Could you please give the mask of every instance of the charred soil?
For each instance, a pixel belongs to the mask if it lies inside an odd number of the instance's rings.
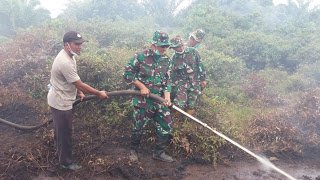
[[[74,141],[74,157],[75,161],[84,167],[77,171],[69,171],[59,168],[55,152],[53,140],[52,124],[36,131],[28,132],[20,131],[6,125],[0,124],[0,163],[0,179],[111,179],[286,179],[274,172],[270,172],[259,165],[256,161],[234,148],[226,146],[223,160],[221,164],[213,165],[206,161],[196,157],[190,157],[180,154],[174,154],[175,162],[171,163],[162,162],[152,159],[152,143],[145,141],[138,152],[139,158],[139,162],[130,162],[129,157],[130,128],[116,125],[107,128],[108,136],[101,136],[94,125],[82,123],[80,117],[75,116],[73,137]],[[0,117],[16,123],[30,125],[40,124],[44,116],[49,116],[49,114],[43,115],[38,114],[23,104],[16,104],[9,107],[0,106]],[[297,160],[289,162],[283,162],[278,159],[275,163],[282,167],[289,172],[294,173],[298,179],[320,179],[320,174],[317,174],[317,168],[320,169],[320,164],[310,160],[305,161]],[[301,166],[294,166],[300,162]],[[298,175],[297,167],[300,170]]]

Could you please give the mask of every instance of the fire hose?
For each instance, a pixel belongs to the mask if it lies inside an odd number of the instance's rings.
[[[22,125],[11,122],[4,119],[0,118],[0,123],[2,123],[15,128],[19,130],[26,131],[31,131],[36,130],[40,128],[48,125],[53,122],[53,119],[51,119],[39,125],[33,126]],[[140,95],[140,91],[130,90],[120,90],[118,91],[114,91],[108,92],[108,96],[123,96],[136,95]],[[99,99],[97,96],[93,95],[88,95],[83,98],[83,100],[78,99],[73,103],[73,107],[74,107],[80,103],[83,102],[95,99]],[[159,96],[158,96],[154,94],[150,94],[149,98],[151,98],[155,100],[160,102],[164,102],[165,100]]]
[[[225,135],[212,128],[205,123],[204,123],[196,118],[187,113],[178,107],[172,104],[171,107],[176,110],[195,121],[196,122],[212,131],[212,132],[226,140],[239,148],[258,160],[258,161],[267,166],[271,168],[291,180],[296,180],[296,179],[282,170],[280,169],[270,162],[259,156],[254,153],[246,148],[242,146]],[[51,119],[39,125],[35,126],[25,126],[13,123],[0,118],[0,122],[20,130],[35,130],[47,125],[51,123],[53,120]],[[117,96],[136,95],[140,95],[140,91],[130,90],[120,90],[118,91],[114,91],[108,92],[108,96]],[[90,96],[86,96],[83,100],[77,99],[73,104],[73,106],[75,106],[82,102],[89,101],[89,100],[98,99],[98,97],[94,95],[88,95]],[[165,102],[165,99],[164,99],[157,95],[150,93],[149,98],[153,99],[159,102]]]

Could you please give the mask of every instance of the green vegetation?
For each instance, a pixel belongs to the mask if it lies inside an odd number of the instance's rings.
[[[38,108],[39,102],[46,102],[46,88],[49,81],[49,72],[52,61],[62,47],[62,35],[69,30],[80,31],[89,42],[84,45],[82,54],[78,59],[78,70],[82,80],[100,89],[110,91],[130,88],[121,80],[124,66],[133,54],[149,44],[152,33],[159,28],[166,31],[172,36],[179,34],[186,39],[190,31],[202,27],[206,32],[205,40],[199,49],[207,70],[209,84],[199,102],[199,106],[196,116],[211,126],[234,139],[264,152],[281,153],[288,152],[301,155],[309,147],[319,147],[320,131],[311,130],[307,123],[312,123],[312,128],[320,128],[320,124],[315,121],[319,119],[318,88],[320,80],[320,48],[320,12],[318,8],[310,10],[308,6],[311,1],[299,1],[297,5],[290,0],[288,5],[273,6],[272,0],[258,0],[254,1],[238,0],[198,0],[175,16],[171,14],[181,1],[176,4],[169,0],[137,2],[133,0],[111,0],[107,2],[103,0],[87,0],[67,8],[66,12],[55,19],[49,19],[49,11],[37,8],[39,1],[2,0],[0,4],[0,87],[0,99],[7,99],[1,105],[8,105],[17,101],[26,102],[32,107],[43,113],[48,111],[44,108]],[[83,121],[90,127],[97,127],[97,133],[102,139],[110,133],[105,130],[107,126],[115,126],[114,130],[126,127],[126,131],[130,131],[128,124],[131,114],[131,108],[128,98],[117,98],[111,101],[86,103],[80,106],[78,113]],[[214,162],[219,159],[219,150],[225,142],[204,128],[182,119],[178,121],[173,140],[173,151],[200,154],[205,158]],[[311,132],[312,141],[302,141],[310,135],[302,132]],[[13,97],[17,91],[26,92],[23,96]]]

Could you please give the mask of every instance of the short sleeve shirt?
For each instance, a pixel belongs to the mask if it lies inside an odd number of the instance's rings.
[[[50,83],[51,85],[48,95],[48,102],[49,106],[59,110],[68,110],[72,109],[72,105],[76,98],[77,90],[73,83],[80,80],[77,71],[77,67],[75,59],[71,58],[63,48],[59,53],[54,60],[51,71]]]

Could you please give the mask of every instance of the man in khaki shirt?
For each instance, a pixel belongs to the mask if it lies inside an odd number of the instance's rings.
[[[61,167],[66,169],[75,170],[82,168],[73,162],[72,157],[72,121],[73,117],[72,112],[72,105],[76,98],[77,93],[81,99],[85,96],[84,93],[87,93],[95,95],[102,99],[108,98],[106,91],[99,91],[88,85],[82,82],[77,72],[77,67],[75,57],[76,55],[80,55],[81,47],[82,43],[85,41],[80,34],[74,31],[70,31],[64,34],[63,40],[64,48],[59,53],[54,60],[51,71],[50,85],[50,89],[47,97],[49,106],[51,107],[54,125],[54,133],[57,150],[58,159]]]

